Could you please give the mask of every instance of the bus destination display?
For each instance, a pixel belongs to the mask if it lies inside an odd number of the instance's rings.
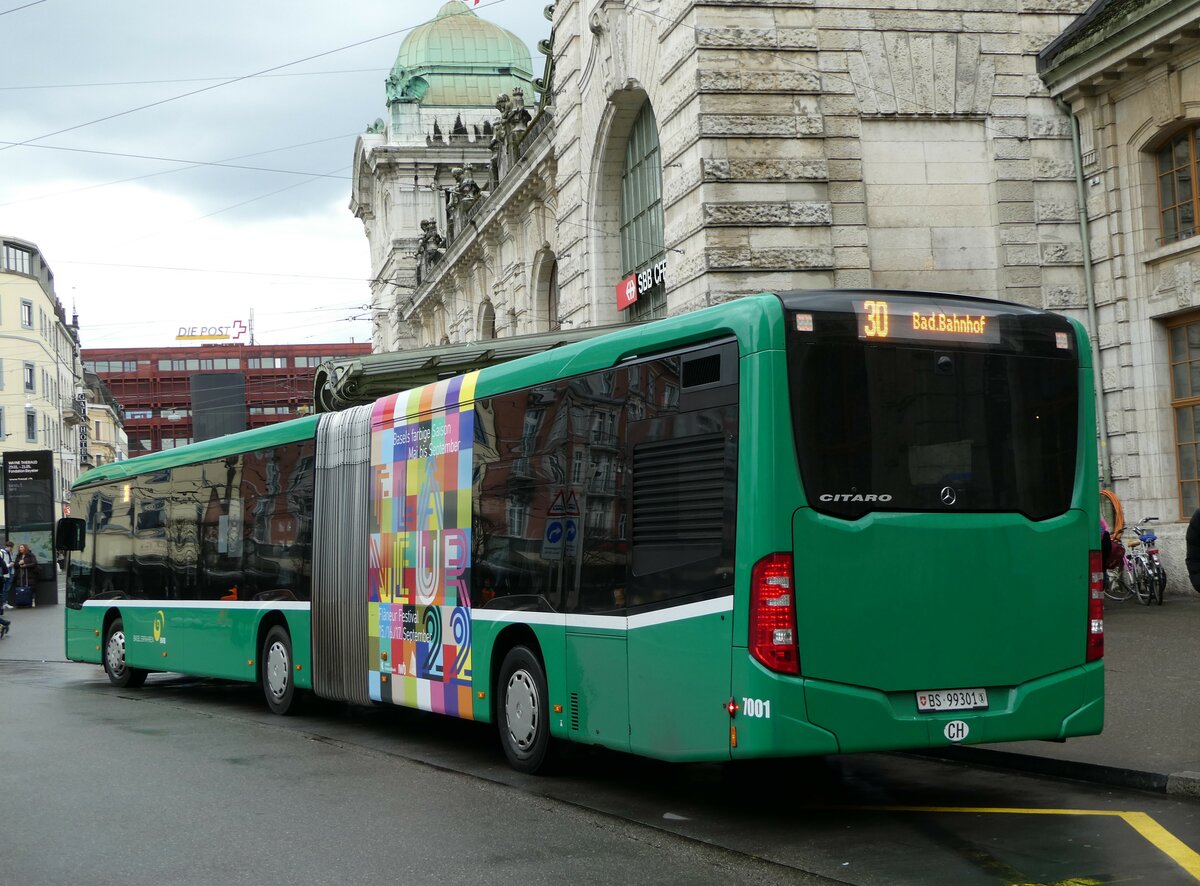
[[[858,319],[858,338],[867,341],[887,341],[892,340],[915,341],[981,342],[994,343],[999,341],[999,332],[994,314],[982,310],[970,311],[954,310],[947,312],[935,304],[909,301],[897,302],[879,298],[853,302]]]

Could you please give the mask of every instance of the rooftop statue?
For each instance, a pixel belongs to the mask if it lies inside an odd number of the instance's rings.
[[[430,87],[427,79],[417,74],[410,73],[407,69],[395,68],[386,80],[386,99],[389,104],[399,101],[421,101]]]

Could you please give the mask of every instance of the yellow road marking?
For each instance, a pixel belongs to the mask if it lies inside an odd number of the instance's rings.
[[[1121,818],[1140,835],[1195,879],[1200,882],[1200,853],[1192,849],[1164,828],[1147,813],[1134,811],[989,807],[897,806],[871,806],[833,807],[856,811],[873,811],[946,813],[1045,815],[1076,816],[1100,816]]]
[[[1146,813],[1138,812],[1126,812],[1121,815],[1130,826],[1136,830],[1146,839],[1171,858],[1182,868],[1196,879],[1200,881],[1200,854],[1193,850],[1165,829]]]

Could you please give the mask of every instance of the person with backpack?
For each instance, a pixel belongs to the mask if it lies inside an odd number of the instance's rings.
[[[9,595],[15,579],[15,565],[12,550],[14,544],[10,541],[6,541],[4,545],[0,547],[0,612],[14,608],[9,602]]]

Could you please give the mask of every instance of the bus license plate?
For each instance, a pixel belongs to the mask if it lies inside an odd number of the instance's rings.
[[[915,694],[919,712],[932,712],[987,709],[988,705],[986,690],[981,688],[966,689],[920,691]]]

